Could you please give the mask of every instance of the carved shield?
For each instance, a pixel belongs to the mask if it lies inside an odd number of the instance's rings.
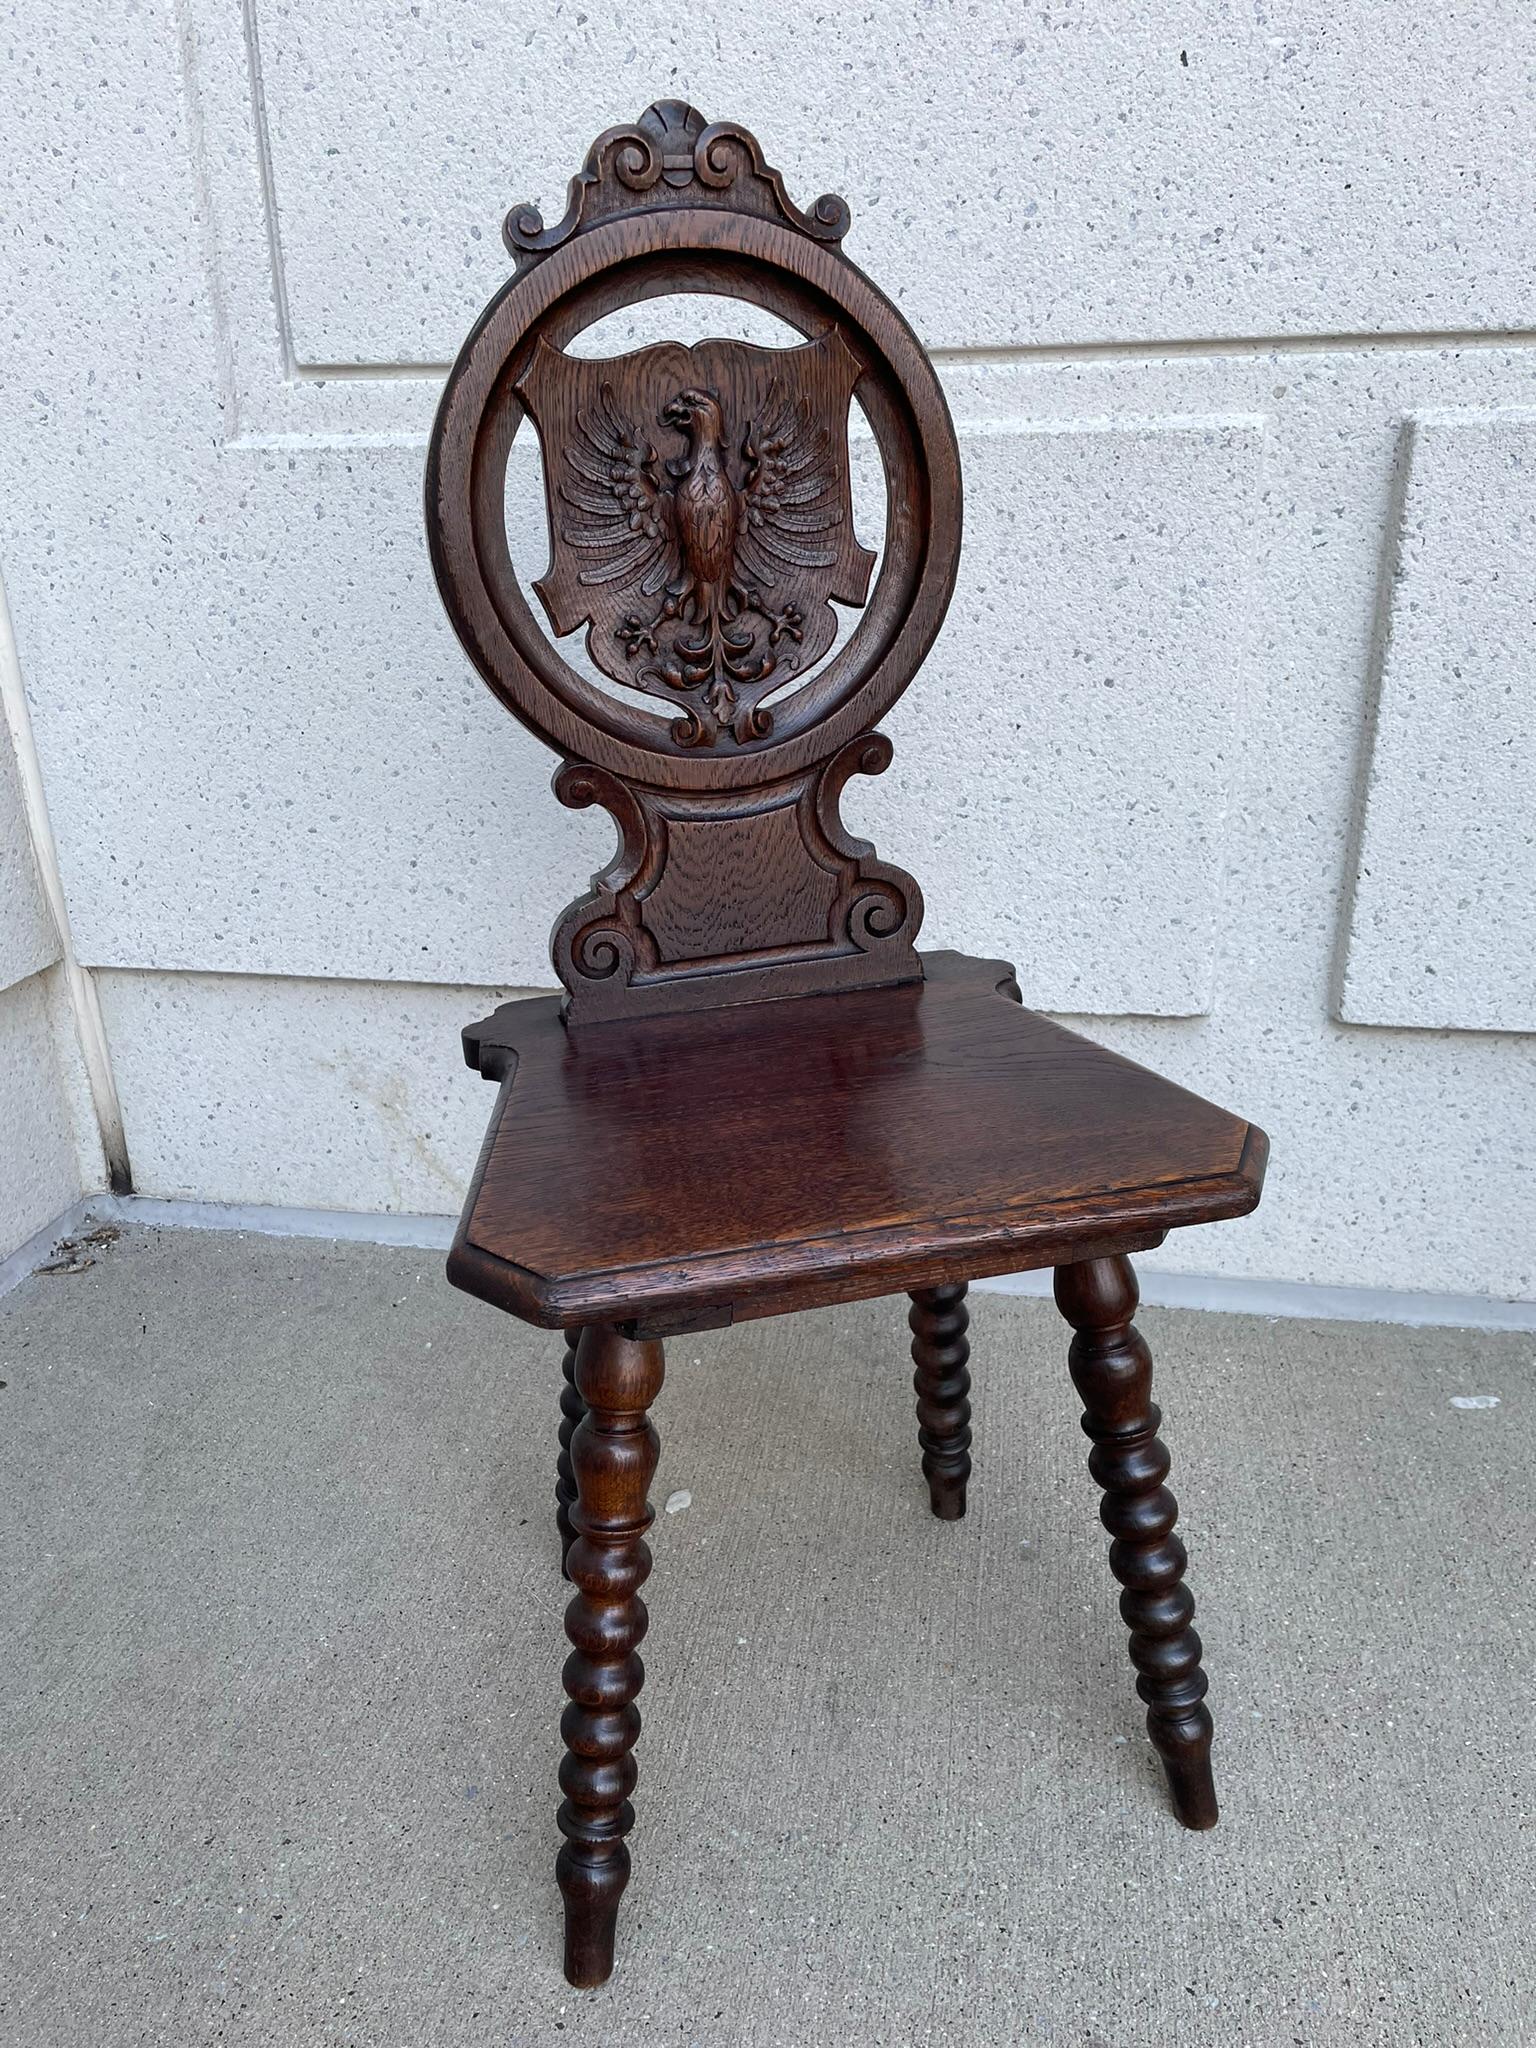
[[[838,627],[832,603],[863,606],[875,558],[853,532],[846,424],[860,365],[834,326],[813,341],[791,349],[766,349],[726,340],[660,345],[607,361],[567,356],[541,340],[516,390],[540,433],[552,550],[549,568],[535,587],[559,637],[587,626],[587,651],[604,675],[676,706],[675,738],[691,746],[760,739],[772,729],[762,698],[811,668],[830,648]]]

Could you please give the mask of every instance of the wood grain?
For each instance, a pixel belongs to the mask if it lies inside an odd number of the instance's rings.
[[[830,198],[802,214],[747,133],[669,100],[597,141],[557,228],[515,208],[507,228],[521,268],[485,313],[451,370],[428,447],[427,531],[442,600],[467,651],[498,696],[565,757],[555,785],[563,803],[606,807],[620,830],[616,857],[558,923],[552,949],[572,1020],[583,1023],[915,979],[922,898],[914,882],[843,828],[837,803],[850,774],[881,772],[892,750],[873,726],[906,687],[943,622],[959,561],[960,485],[954,430],[935,373],[892,304],[839,252],[848,209]],[[746,295],[801,329],[804,344],[775,350],[717,339],[595,359],[568,348],[602,314],[658,292],[719,291]],[[542,449],[550,555],[535,587],[556,641],[534,619],[506,544],[507,456],[524,418],[533,419]],[[855,401],[872,427],[887,481],[880,576],[854,528],[847,435]],[[576,633],[609,690],[559,650]],[[862,615],[840,646],[835,604]]]
[[[426,530],[442,601],[468,655],[497,697],[559,756],[554,793],[568,808],[602,807],[618,830],[614,857],[555,923],[550,954],[566,995],[508,1004],[463,1035],[467,1061],[501,1089],[447,1268],[454,1284],[567,1339],[555,1503],[571,1599],[558,1879],[566,1903],[566,1977],[593,1986],[609,1975],[629,1853],[655,1435],[647,1412],[661,1385],[663,1335],[907,1290],[923,1471],[939,1518],[965,1514],[970,1438],[966,1284],[978,1277],[1052,1265],[1064,1313],[1142,1698],[1185,1825],[1215,1822],[1200,1640],[1195,1632],[1128,1255],[1158,1244],[1169,1229],[1245,1214],[1259,1201],[1268,1143],[1256,1127],[1025,1008],[1007,964],[915,949],[924,907],[917,883],[844,826],[839,804],[850,777],[883,773],[893,749],[876,724],[911,682],[938,633],[955,584],[962,530],[958,446],[937,375],[895,307],[841,252],[849,208],[830,195],[801,211],[749,132],[670,99],[596,139],[557,223],[515,206],[503,230],[518,271],[485,309],[450,371],[427,451]],[[608,314],[674,293],[725,293],[772,313],[804,338],[786,351],[715,340],[595,361],[571,345]],[[535,618],[507,545],[508,453],[529,417],[542,443],[550,550]],[[868,421],[886,478],[886,520],[878,574],[853,528],[847,437],[853,407]],[[579,671],[556,644],[579,632],[594,673]],[[858,614],[839,639],[834,604]]]
[[[544,1326],[706,1313],[716,1322],[1068,1261],[1076,1248],[1156,1242],[1167,1228],[1245,1213],[1258,1201],[1266,1141],[1252,1126],[1012,1001],[1006,965],[927,953],[922,983],[565,1031],[555,998],[508,1005],[465,1035],[471,1064],[506,1080],[449,1268],[457,1284]]]

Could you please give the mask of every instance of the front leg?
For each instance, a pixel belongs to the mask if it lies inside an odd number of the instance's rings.
[[[1178,1819],[1189,1829],[1210,1829],[1219,1817],[1209,1758],[1214,1727],[1204,1701],[1209,1681],[1201,1666],[1202,1644],[1193,1626],[1194,1600],[1183,1580],[1187,1553],[1174,1531],[1178,1502],[1164,1483],[1170,1468],[1170,1455],[1157,1435],[1161,1412],[1151,1399],[1152,1360],[1147,1345],[1131,1321],[1140,1295],[1129,1258],[1117,1256],[1060,1267],[1055,1272],[1055,1301],[1076,1332],[1068,1352],[1071,1375],[1084,1404],[1083,1429],[1092,1441],[1089,1469],[1104,1492],[1100,1516],[1111,1536],[1110,1568],[1124,1588],[1120,1603],[1151,1740],[1164,1762]]]
[[[965,1516],[971,1445],[967,1331],[966,1285],[962,1283],[912,1291],[909,1315],[922,1466],[929,1488],[932,1511],[940,1519],[955,1521]]]
[[[587,1409],[575,1382],[576,1351],[581,1332],[578,1327],[563,1331],[566,1345],[563,1361],[563,1380],[560,1398],[556,1487],[556,1517],[561,1546],[562,1575],[568,1576],[566,1561],[575,1535],[569,1514],[577,1495],[570,1455],[571,1438]]]
[[[557,1860],[557,1878],[566,1904],[565,1976],[575,1986],[603,1983],[612,1971],[617,1910],[631,1870],[625,1838],[634,1822],[631,1794],[638,1775],[632,1752],[641,1724],[636,1702],[645,1675],[638,1649],[649,1620],[639,1592],[652,1567],[645,1535],[654,1517],[646,1494],[658,1459],[658,1439],[647,1412],[663,1384],[662,1344],[625,1338],[613,1325],[585,1328],[577,1348],[575,1380],[586,1409],[571,1438],[571,1458],[577,1497],[570,1514],[575,1534],[565,1565],[577,1590],[564,1617],[572,1650],[562,1674],[569,1700],[560,1727],[567,1748],[559,1774],[564,1799],[557,1821],[565,1840]]]

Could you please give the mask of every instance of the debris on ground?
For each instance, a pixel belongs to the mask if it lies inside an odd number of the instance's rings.
[[[91,1268],[97,1262],[88,1249],[101,1250],[117,1242],[122,1237],[122,1230],[114,1224],[100,1224],[74,1237],[61,1238],[55,1245],[53,1258],[34,1269],[38,1274],[61,1276],[77,1274]]]

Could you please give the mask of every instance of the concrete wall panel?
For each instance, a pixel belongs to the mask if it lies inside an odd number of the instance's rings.
[[[16,31],[8,337],[23,373],[0,389],[0,549],[79,956],[97,967],[141,1185],[209,1199],[452,1210],[489,1103],[453,1042],[483,990],[544,979],[548,922],[607,851],[609,827],[548,797],[549,759],[472,677],[439,613],[419,530],[419,471],[443,362],[506,267],[496,228],[511,200],[541,194],[551,214],[595,127],[669,91],[753,120],[798,197],[842,188],[855,209],[849,246],[939,348],[971,491],[961,601],[926,673],[891,719],[896,766],[849,792],[849,814],[924,883],[931,939],[1014,956],[1029,994],[1267,1123],[1276,1144],[1272,1194],[1259,1215],[1161,1255],[1253,1276],[1532,1294],[1519,1132],[1536,1121],[1536,1077],[1521,986],[1501,977],[1527,871],[1515,797],[1532,688],[1524,501],[1536,344],[1519,292],[1533,265],[1524,155],[1536,20],[1514,5],[1391,22],[1365,1],[1255,8],[869,9],[836,37],[810,13],[634,12],[338,5],[319,11],[196,0],[117,13],[24,0]],[[518,560],[543,567],[533,492],[513,524]],[[1403,569],[1381,663],[1381,563],[1394,549]],[[1408,418],[1422,423],[1406,501],[1394,465]],[[1342,1020],[1335,972],[1350,933]]]
[[[1536,694],[1532,686],[1532,651],[1536,644],[1536,412],[1479,421],[1450,418],[1417,421],[1408,440],[1400,535],[1390,583],[1381,679],[1340,1011],[1346,1021],[1463,1030],[1536,1031]]]

